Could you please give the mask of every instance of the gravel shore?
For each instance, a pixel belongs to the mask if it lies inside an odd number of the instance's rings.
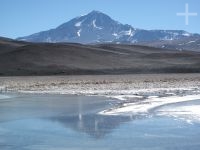
[[[39,93],[68,94],[91,95],[143,95],[147,94],[153,96],[156,91],[157,95],[170,94],[187,94],[192,92],[196,94],[200,93],[200,74],[138,74],[134,75],[105,75],[83,76],[38,76],[4,77],[0,77],[0,92],[11,92],[34,93]]]

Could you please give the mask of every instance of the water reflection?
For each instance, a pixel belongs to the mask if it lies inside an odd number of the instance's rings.
[[[89,114],[85,115],[79,114],[80,115],[71,116],[59,117],[55,117],[51,118],[51,121],[61,123],[64,127],[73,129],[74,130],[78,132],[83,132],[89,134],[91,137],[96,138],[102,138],[107,134],[108,134],[119,127],[119,126],[125,122],[131,121],[131,119],[130,117],[114,116],[106,116]],[[80,117],[81,115],[81,119]]]
[[[97,106],[101,103],[98,103],[91,108],[90,105],[86,104],[82,97],[77,97],[77,108],[78,106],[77,112],[74,112],[73,115],[69,114],[63,114],[60,116],[56,116],[48,118],[49,119],[54,122],[57,122],[61,124],[66,128],[70,128],[74,130],[74,131],[86,133],[92,137],[97,139],[102,138],[107,134],[111,133],[114,129],[116,129],[122,124],[126,122],[131,121],[137,118],[137,116],[129,115],[131,116],[110,116],[98,115],[97,112],[99,111],[96,111],[96,113],[92,113],[89,111],[94,110],[93,112],[95,112],[95,109],[99,108],[99,106]],[[115,101],[112,101],[112,105],[115,105]],[[101,108],[101,110],[105,109],[106,108]],[[103,103],[103,102],[104,101],[100,102]]]
[[[112,100],[102,97],[92,97],[80,96],[58,95],[19,95],[21,96],[16,96],[8,101],[3,103],[0,102],[0,122],[20,120],[28,120],[32,123],[34,122],[30,120],[36,120],[36,124],[42,123],[42,120],[48,122],[46,123],[51,124],[51,122],[55,122],[61,124],[65,128],[69,128],[75,131],[85,133],[89,135],[93,138],[99,139],[110,133],[124,123],[135,119],[139,116],[110,116],[98,115],[98,112],[111,107],[116,104],[116,100]],[[39,123],[37,123],[37,118],[38,120]]]
[[[56,95],[21,95],[13,98],[6,102],[2,103],[0,101],[0,122],[15,122],[12,127],[17,126],[18,120],[22,120],[28,126],[35,121],[35,124],[40,124],[44,121],[50,125],[52,121],[61,124],[65,128],[69,128],[75,131],[85,133],[96,139],[103,138],[107,134],[111,133],[115,129],[123,123],[135,119],[130,117],[114,116],[108,116],[98,115],[98,111],[99,112],[112,106],[116,104],[116,101],[107,99],[102,97],[92,97],[78,96]]]

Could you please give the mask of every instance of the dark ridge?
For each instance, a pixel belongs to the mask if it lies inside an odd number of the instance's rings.
[[[92,75],[115,74],[129,74],[162,73],[200,73],[200,52],[182,51],[171,50],[167,49],[165,50],[158,48],[154,48],[146,46],[115,44],[84,45],[80,44],[72,43],[32,43],[15,41],[10,39],[0,38],[0,76],[15,76],[48,75]]]

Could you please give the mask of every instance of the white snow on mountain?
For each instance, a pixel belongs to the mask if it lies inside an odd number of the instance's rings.
[[[116,33],[111,34],[114,36],[118,36],[118,34]]]
[[[96,24],[96,19],[92,21],[92,23],[93,27],[98,29],[102,29],[102,27],[98,27]]]
[[[186,33],[181,34],[184,36],[188,36],[187,37],[191,36],[191,34],[186,32]]]
[[[81,31],[81,29],[77,31],[77,32],[78,37],[82,36],[80,35]]]
[[[195,43],[197,41],[188,41],[190,42],[186,43],[187,44]]]
[[[129,29],[128,34],[129,36],[133,36],[134,34],[134,33],[130,27],[130,31]]]
[[[160,40],[162,40],[171,41],[175,39],[173,36],[173,38],[168,36],[168,35],[163,38],[160,38]]]
[[[82,23],[82,21],[78,22],[74,25],[77,27],[80,27]]]
[[[120,34],[120,36],[128,35],[129,36],[133,36],[134,34],[134,33],[131,28],[127,31],[122,31],[118,34]]]

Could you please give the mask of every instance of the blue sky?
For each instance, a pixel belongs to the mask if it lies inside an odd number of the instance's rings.
[[[57,27],[59,25],[70,20],[71,19],[82,14],[86,14],[93,10],[101,11],[107,14],[114,19],[120,22],[125,24],[129,24],[136,28],[147,29],[182,29],[194,33],[200,33],[200,1],[198,0],[133,0],[0,0],[0,36],[12,38],[23,36]],[[198,16],[189,18],[189,24],[187,27],[185,24],[185,18],[176,16],[176,13],[185,11],[185,3],[189,3],[189,11],[198,13]]]

